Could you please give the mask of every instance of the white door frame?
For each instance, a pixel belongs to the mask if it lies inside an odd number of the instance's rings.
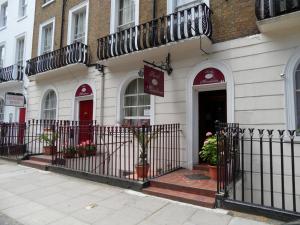
[[[186,135],[187,149],[186,154],[187,163],[186,168],[192,169],[193,165],[198,163],[199,159],[199,144],[198,139],[199,133],[198,114],[199,116],[198,99],[198,93],[202,91],[225,90],[226,88],[227,114],[227,122],[230,123],[234,122],[234,81],[230,67],[223,62],[211,60],[209,60],[196,65],[189,74],[187,82],[187,120]],[[193,83],[195,78],[199,72],[207,68],[212,68],[210,67],[220,70],[223,74],[225,78],[225,83],[211,84],[200,87],[200,86],[193,87]]]

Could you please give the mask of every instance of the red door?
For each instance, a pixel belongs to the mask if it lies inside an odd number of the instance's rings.
[[[92,136],[93,136],[91,132],[90,125],[92,124],[93,120],[93,100],[87,100],[85,101],[80,101],[79,104],[79,123],[80,127],[79,132],[79,143],[84,142],[82,141],[92,140]]]
[[[19,138],[19,144],[22,144],[24,139],[25,127],[25,122],[26,112],[26,108],[20,108],[19,111],[19,136],[18,134]]]

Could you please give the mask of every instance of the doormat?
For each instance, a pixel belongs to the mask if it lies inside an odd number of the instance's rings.
[[[208,180],[211,178],[209,177],[204,175],[198,174],[189,174],[191,175],[186,175],[184,176],[191,180]]]

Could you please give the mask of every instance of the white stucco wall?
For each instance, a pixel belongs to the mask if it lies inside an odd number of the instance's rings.
[[[24,53],[24,67],[26,60],[31,58],[32,43],[33,29],[35,10],[35,0],[27,0],[27,9],[26,16],[22,18],[19,18],[19,0],[9,0],[8,3],[7,21],[7,25],[4,29],[0,29],[0,44],[5,44],[5,49],[4,68],[15,64],[16,60],[16,42],[17,38],[21,36],[25,36]],[[9,86],[9,92],[15,92],[22,93],[26,96],[27,95],[26,88],[28,85],[28,80],[25,75],[24,80],[24,87],[16,82],[15,83],[17,84]],[[4,98],[6,92],[8,91],[5,82],[0,85],[0,97]],[[9,113],[18,112],[18,109],[12,109],[12,107],[6,107],[5,116],[5,121],[7,122],[10,120],[7,120]],[[18,121],[18,115],[14,114],[15,121]],[[0,0],[0,5],[7,1],[8,0]]]

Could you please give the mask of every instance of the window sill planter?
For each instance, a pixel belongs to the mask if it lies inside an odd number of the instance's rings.
[[[136,173],[138,178],[147,178],[148,173],[150,168],[150,164],[148,163],[143,164],[145,165],[141,164],[137,164],[135,170],[136,168]]]
[[[47,155],[53,155],[57,153],[57,147],[55,146],[44,146],[43,149],[44,154]]]

